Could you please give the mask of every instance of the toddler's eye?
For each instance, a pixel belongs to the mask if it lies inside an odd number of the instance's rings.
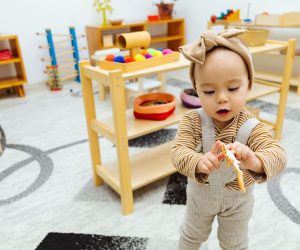
[[[210,95],[214,93],[214,91],[204,91],[203,90],[204,94]]]
[[[233,88],[232,88],[227,89],[231,92],[235,91],[239,89],[239,87],[235,87]]]

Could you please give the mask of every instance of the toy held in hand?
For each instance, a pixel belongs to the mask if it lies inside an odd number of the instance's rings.
[[[242,192],[245,192],[245,188],[243,178],[243,173],[239,166],[240,163],[236,158],[233,152],[226,148],[225,144],[223,143],[221,143],[221,151],[224,155],[227,162],[227,166],[233,166],[236,172],[239,185],[240,188]]]

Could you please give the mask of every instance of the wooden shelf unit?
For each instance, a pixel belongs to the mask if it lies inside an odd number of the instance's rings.
[[[126,110],[125,103],[125,81],[131,79],[167,72],[188,67],[190,63],[181,55],[179,61],[137,71],[127,73],[123,73],[119,70],[109,71],[103,70],[96,66],[91,66],[89,61],[84,61],[80,62],[80,71],[84,105],[91,157],[94,182],[96,186],[100,185],[104,182],[111,186],[121,196],[122,210],[125,215],[133,212],[133,190],[137,189],[161,178],[168,176],[176,171],[172,165],[169,155],[168,157],[171,144],[167,143],[153,148],[148,149],[139,154],[129,155],[128,144],[128,140],[159,130],[179,122],[181,117],[188,109],[184,108],[180,103],[177,103],[176,111],[169,117],[163,121],[138,120],[134,118],[132,110]],[[268,51],[287,50],[284,70],[283,81],[281,85],[259,81],[255,82],[248,97],[248,101],[254,100],[260,97],[274,93],[279,91],[280,95],[276,122],[265,121],[275,132],[275,138],[280,139],[284,116],[295,49],[296,41],[292,39],[287,42],[276,42],[272,41],[264,46],[249,49],[254,53],[260,53]],[[111,96],[111,100],[113,116],[105,119],[97,118],[92,80],[100,82],[105,81],[109,83]],[[98,133],[116,145],[117,161],[102,165]]]
[[[258,28],[262,29],[263,28],[268,29],[272,28],[289,29],[299,29],[300,25],[285,26],[265,25],[258,25],[253,22],[241,22],[218,20],[214,23],[208,20],[207,27],[209,29],[210,29],[214,26],[220,26],[218,25],[224,26],[224,29],[228,29],[229,26],[234,27],[253,28]],[[269,71],[256,71],[255,73],[255,77],[259,79],[273,82],[277,83],[281,83],[282,82],[282,78],[280,73],[277,73]],[[291,76],[291,80],[290,85],[296,87],[297,89],[297,94],[300,95],[300,74],[299,72],[299,76]],[[276,53],[277,55],[284,54],[279,49]],[[299,57],[299,52],[298,54],[295,50],[295,55]]]
[[[130,32],[141,31],[149,31],[149,27],[152,26],[166,25],[166,34],[158,36],[151,36],[151,42],[150,46],[156,43],[166,42],[167,43],[166,47],[177,51],[179,46],[183,45],[185,43],[184,24],[184,19],[168,19],[170,20],[148,21],[141,22],[135,23],[129,23],[120,25],[103,27],[101,26],[86,26],[86,34],[89,51],[90,58],[96,51],[115,47],[114,46],[104,47],[103,42],[103,36],[113,34],[113,35]]]
[[[0,67],[4,66],[5,65],[13,64],[16,74],[17,75],[11,76],[0,77],[0,89],[9,88],[13,87],[19,96],[21,97],[25,96],[25,93],[23,85],[27,83],[27,79],[23,61],[20,47],[18,37],[15,35],[5,35],[1,36],[0,34],[0,43],[3,43],[5,47],[2,49],[6,48],[11,50],[13,55],[13,58],[5,60],[0,60]]]

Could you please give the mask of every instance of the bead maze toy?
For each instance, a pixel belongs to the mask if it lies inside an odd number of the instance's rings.
[[[220,16],[218,18],[216,15],[212,15],[211,18],[211,20],[214,24],[217,20],[230,21],[240,21],[240,10],[238,9],[235,11],[231,9],[228,9],[226,13],[225,12],[221,12]]]
[[[98,61],[97,63],[102,69],[109,70],[114,70],[119,69],[125,72],[130,72],[160,65],[161,65],[179,60],[179,52],[176,52],[169,49],[158,50],[151,48],[147,48],[151,42],[151,38],[150,34],[146,31],[140,31],[138,32],[133,32],[120,34],[117,38],[117,46],[122,50],[130,50],[129,55],[124,57],[122,56],[107,55],[106,59]]]
[[[77,43],[77,38],[81,38],[85,37],[84,35],[76,36],[75,27],[69,27],[69,34],[53,34],[51,30],[46,28],[45,33],[37,33],[37,35],[41,35],[46,36],[47,40],[47,45],[40,45],[39,48],[42,49],[47,49],[49,52],[49,56],[45,57],[42,57],[42,61],[50,62],[50,65],[46,65],[46,69],[44,72],[48,75],[48,79],[47,83],[52,91],[62,90],[62,86],[61,82],[66,81],[64,80],[74,79],[78,82],[80,82],[79,67],[78,68],[79,56],[79,50],[85,50],[85,47],[79,49]],[[54,37],[66,37],[66,39],[54,41]],[[59,44],[64,44],[70,42],[71,46],[65,46]],[[59,49],[60,53],[56,53]]]

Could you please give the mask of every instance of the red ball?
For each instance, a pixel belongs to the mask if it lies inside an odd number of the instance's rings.
[[[217,16],[216,15],[212,15],[211,18],[211,20],[213,23],[217,20]]]
[[[134,59],[129,57],[130,58],[126,58],[125,61],[125,63],[128,63],[136,61]]]
[[[105,59],[107,61],[113,61],[115,57],[113,54],[108,54]]]

